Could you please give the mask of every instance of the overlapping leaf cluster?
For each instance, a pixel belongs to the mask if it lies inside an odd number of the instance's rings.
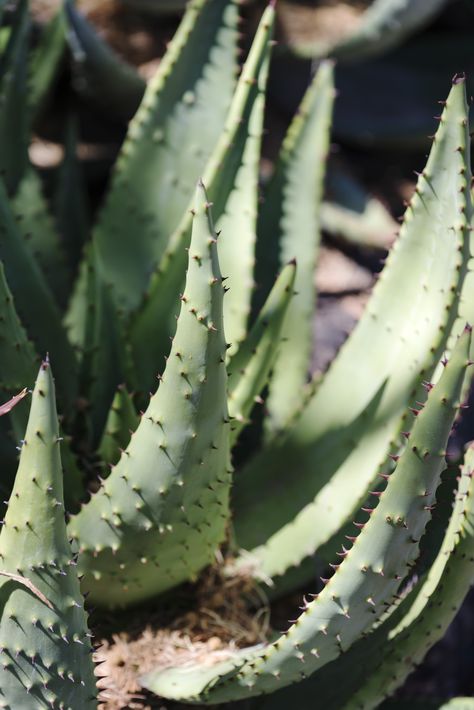
[[[81,587],[98,607],[125,607],[153,597],[199,575],[225,540],[235,555],[226,572],[272,581],[274,595],[312,578],[317,551],[320,567],[330,561],[334,571],[288,631],[265,646],[239,651],[221,665],[156,672],[142,680],[145,686],[166,697],[214,703],[272,693],[271,708],[288,702],[281,688],[309,678],[290,693],[316,692],[326,707],[374,707],[406,674],[447,626],[473,578],[472,449],[457,488],[455,510],[433,515],[450,431],[468,385],[471,353],[472,275],[469,270],[471,209],[468,118],[463,80],[454,80],[431,151],[392,252],[362,319],[317,387],[307,380],[312,347],[313,277],[320,231],[320,208],[333,96],[332,65],[322,63],[285,138],[275,170],[259,205],[258,182],[265,95],[275,8],[265,10],[244,67],[237,79],[238,6],[234,0],[193,0],[132,121],[91,236],[82,247],[82,200],[74,158],[74,122],[61,175],[69,188],[59,191],[51,217],[39,178],[27,158],[29,116],[34,109],[16,89],[28,74],[28,7],[19,0],[8,34],[0,81],[0,139],[4,178],[0,186],[0,384],[4,397],[32,384],[40,358],[48,352],[36,381],[29,418],[24,401],[1,419],[2,485],[10,501],[0,537],[0,707],[93,708],[97,701]],[[233,471],[233,448],[265,391],[265,416],[259,451],[249,453],[241,470]],[[75,33],[82,20],[68,1],[61,19]],[[350,684],[334,688],[333,678],[350,666]],[[59,432],[51,368],[55,373],[61,421]],[[436,601],[437,633],[432,633],[432,609],[426,598]],[[10,120],[16,113],[23,118],[13,130]],[[18,442],[21,460],[15,476]]]

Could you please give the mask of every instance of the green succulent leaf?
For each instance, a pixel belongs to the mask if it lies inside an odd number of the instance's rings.
[[[416,418],[409,441],[375,508],[363,511],[369,519],[360,524],[360,532],[349,550],[343,549],[342,561],[335,566],[335,572],[315,598],[305,603],[303,612],[285,634],[267,646],[249,649],[246,655],[236,654],[234,670],[230,670],[228,660],[223,670],[214,665],[214,677],[204,674],[199,666],[170,669],[148,676],[144,682],[145,686],[164,697],[213,703],[229,701],[275,691],[279,688],[307,677],[339,656],[373,626],[374,612],[380,616],[387,603],[391,603],[403,578],[419,554],[419,542],[431,514],[431,509],[445,462],[445,448],[458,407],[471,343],[471,331],[467,328],[460,338],[439,382],[431,392],[425,406]]]
[[[86,280],[86,309],[79,317],[75,325],[82,325],[83,329],[81,338],[82,354],[79,374],[81,391],[87,402],[86,437],[93,447],[97,446],[102,436],[111,404],[115,395],[117,383],[125,381],[131,382],[133,376],[131,357],[125,338],[125,329],[120,313],[118,312],[111,293],[111,287],[107,285],[93,244],[89,244],[91,248],[87,252],[89,258],[85,260],[84,265]]]
[[[129,444],[102,487],[70,522],[69,533],[76,542],[79,552],[79,569],[85,575],[83,583],[94,601],[105,606],[123,606],[151,596],[193,577],[212,560],[217,546],[224,538],[227,523],[230,484],[229,465],[229,422],[226,400],[225,342],[222,317],[224,289],[217,257],[217,241],[204,186],[197,187],[186,287],[171,352],[157,392],[153,395]]]
[[[378,198],[368,194],[363,185],[351,174],[340,165],[330,164],[328,165],[327,186],[329,198],[321,203],[320,217],[322,230],[330,235],[343,240],[350,245],[354,245],[366,249],[386,249],[391,245],[398,231],[399,227],[385,206]]]
[[[254,165],[256,138],[250,132],[260,120],[263,107],[262,96],[268,72],[275,10],[270,6],[263,15],[237,86],[221,137],[212,153],[204,171],[203,180],[207,187],[217,227],[228,229],[228,233],[222,232],[222,251],[226,264],[224,273],[229,287],[240,295],[240,279],[245,271],[250,278],[250,255],[253,243],[253,234],[250,228],[241,234],[231,228],[225,216],[234,212],[238,196],[243,195],[245,208],[250,207],[246,201],[249,196],[245,184],[241,184],[242,178],[249,179],[249,171],[253,171]],[[186,265],[186,250],[189,244],[191,229],[191,215],[188,211],[171,237],[167,248],[152,279],[147,297],[140,312],[133,320],[131,328],[131,340],[135,361],[142,363],[140,387],[147,390],[169,348],[168,339],[174,332],[176,325],[174,320],[177,298],[184,282]],[[246,304],[240,311],[242,317],[248,310],[250,297],[242,295],[242,302]],[[250,225],[252,215],[246,215],[238,222],[241,227]],[[239,257],[235,251],[242,238],[242,253]]]
[[[49,365],[46,361],[41,367],[35,386],[28,425],[21,453],[19,468],[0,536],[0,642],[3,662],[0,666],[0,703],[5,706],[33,710],[58,706],[92,709],[97,707],[91,648],[83,601],[65,526],[59,435],[54,393],[54,386]]]
[[[29,65],[29,78],[28,83],[29,89],[28,100],[34,118],[40,115],[56,83],[66,51],[66,28],[63,8],[60,9],[42,30],[38,43],[31,55]]]
[[[19,391],[32,386],[36,375],[39,359],[16,313],[12,295],[7,284],[3,266],[0,261],[0,322],[2,326],[0,337],[0,391],[3,399]],[[2,472],[0,485],[4,494],[8,496],[11,490],[17,465],[17,445],[24,439],[28,416],[27,401],[10,411],[6,423],[3,419],[0,430],[2,457]],[[63,459],[65,471],[65,496],[68,509],[72,509],[82,497],[84,493],[82,477],[69,446],[63,442]]]
[[[458,483],[454,480],[458,470],[451,469],[444,472],[443,480],[437,492],[433,516],[420,542],[420,556],[402,585],[403,589],[394,602],[379,619],[374,615],[375,623],[372,631],[352,645],[349,650],[322,668],[317,673],[295,686],[287,687],[255,703],[255,710],[284,710],[290,701],[303,710],[310,710],[313,706],[314,693],[318,692],[318,702],[329,710],[341,710],[356,695],[360,701],[364,687],[372,684],[374,669],[383,665],[393,652],[401,631],[408,628],[415,628],[425,611],[431,612],[431,595],[442,579],[451,557],[455,554],[459,535],[468,506],[473,506],[466,496],[472,484],[468,477],[469,467],[465,468],[464,474],[458,479]],[[408,674],[412,665],[408,662],[406,669]],[[393,706],[383,703],[383,709]],[[398,704],[393,704],[394,710],[398,710]],[[439,702],[432,706],[439,709]],[[337,682],[343,676],[344,683]],[[433,629],[437,625],[433,619]]]
[[[68,267],[74,275],[78,269],[80,258],[89,235],[89,208],[81,166],[77,156],[77,146],[79,137],[78,120],[76,115],[70,111],[67,116],[64,137],[64,158],[59,168],[56,180],[54,199],[53,203],[54,215],[63,248],[66,254]]]
[[[110,409],[101,442],[98,449],[98,453],[105,464],[113,465],[117,463],[120,458],[121,451],[126,448],[130,440],[132,434],[137,428],[139,421],[139,417],[136,412],[132,398],[123,384],[118,388]]]
[[[14,13],[12,23],[12,29],[4,52],[0,58],[0,171],[9,194],[13,196],[28,165],[28,153],[30,118],[27,101],[28,57],[27,58],[30,24],[28,9],[28,0],[18,0]]]
[[[94,234],[106,280],[113,285],[117,301],[127,312],[138,306],[145,291],[154,268],[164,253],[170,235],[177,227],[186,208],[191,204],[194,187],[223,128],[225,117],[235,88],[238,10],[234,0],[194,0],[190,4],[178,30],[147,89],[139,109],[130,124],[127,138],[117,162],[109,191]]]
[[[43,191],[40,177],[33,168],[29,166],[22,179],[12,203],[20,230],[51,289],[59,306],[63,309],[68,299],[71,278],[66,263],[65,251],[57,233]]]
[[[0,397],[2,401],[33,385],[37,368],[38,359],[33,346],[29,340],[16,312],[12,295],[7,285],[3,265],[0,261],[0,322],[2,326],[0,336]],[[10,412],[8,417],[2,418],[0,425],[0,447],[2,459],[2,469],[0,482],[3,498],[8,497],[11,490],[17,466],[17,444],[24,436],[28,413],[28,403],[24,401]]]
[[[387,695],[391,695],[422,660],[428,651],[444,634],[456,614],[471,586],[474,578],[474,557],[472,553],[474,538],[474,450],[471,446],[467,453],[464,471],[461,478],[455,506],[441,551],[410,609],[395,628],[391,629],[385,644],[380,648],[378,654],[369,659],[370,665],[365,674],[365,682],[360,681],[360,686],[342,707],[346,710],[370,710],[377,707]]]
[[[399,431],[411,429],[409,418],[402,420],[415,389],[422,390],[419,380],[429,380],[444,349],[455,318],[469,258],[469,226],[471,218],[469,144],[464,84],[456,81],[451,90],[427,165],[421,175],[398,238],[382,275],[361,319],[300,415],[284,435],[269,442],[240,473],[236,480],[235,498],[235,529],[238,545],[254,555],[256,567],[266,577],[282,574],[326,543],[353,519],[354,509],[363,503],[366,494]],[[420,392],[416,398],[421,401],[424,395]]]
[[[60,314],[49,286],[32,253],[30,246],[21,234],[20,227],[7,196],[5,188],[0,181],[0,258],[3,263],[7,280],[15,300],[15,305],[28,336],[34,343],[37,352],[42,353],[50,352],[52,362],[55,366],[61,402],[65,405],[71,404],[75,396],[77,384],[76,358],[62,326]]]
[[[294,294],[294,287],[297,269],[294,260],[283,268],[248,335],[229,362],[228,399],[229,412],[233,420],[231,428],[231,446],[237,439],[241,430],[248,422],[248,418],[260,394],[266,385],[277,355],[284,320]]]
[[[458,697],[450,700],[444,703],[440,706],[439,710],[474,710],[474,699],[471,697]]]
[[[280,348],[275,364],[266,405],[268,416],[265,423],[267,431],[271,434],[284,428],[301,402],[301,391],[307,383],[312,351],[312,320],[316,299],[314,274],[320,238],[320,214],[326,158],[329,147],[329,133],[334,96],[333,69],[331,63],[323,63],[315,76],[287,133],[273,178],[265,194],[265,201],[259,217],[259,237],[262,241],[262,249],[271,254],[279,254],[280,266],[293,258],[297,259],[298,269],[295,286],[296,294],[289,307],[283,328],[284,342]]]
[[[144,80],[133,67],[120,58],[99,36],[81,12],[76,9],[73,0],[64,0],[63,15],[62,22],[73,61],[73,81],[76,91],[84,97],[113,112],[114,116],[126,121],[133,115],[139,105],[146,87]]]
[[[0,263],[0,322],[2,327],[0,337],[0,360],[1,364],[0,377],[0,386],[2,390],[13,392],[23,388],[32,386],[37,369],[38,359],[33,346],[26,333],[16,313],[12,295],[7,284],[3,264]]]

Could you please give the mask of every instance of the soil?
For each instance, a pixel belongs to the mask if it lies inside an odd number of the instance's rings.
[[[120,710],[124,708],[153,708],[163,706],[144,692],[139,681],[140,676],[156,669],[193,662],[216,663],[228,657],[237,649],[263,642],[268,639],[270,610],[264,594],[251,579],[224,576],[220,565],[206,570],[196,585],[187,584],[173,593],[172,598],[160,599],[158,608],[152,604],[141,607],[133,614],[101,614],[98,619],[91,618],[91,625],[96,620],[99,624],[95,632],[97,648],[95,655],[100,676],[101,710]]]

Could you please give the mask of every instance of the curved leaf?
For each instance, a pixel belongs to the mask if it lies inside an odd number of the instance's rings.
[[[390,450],[390,444],[401,428],[410,429],[409,422],[402,422],[402,417],[421,379],[428,379],[441,356],[457,313],[459,296],[469,260],[470,182],[469,144],[464,86],[460,81],[452,88],[428,162],[419,179],[417,188],[384,272],[362,317],[301,414],[285,436],[272,440],[236,477],[235,502],[237,543],[255,556],[256,566],[267,577],[282,573],[318,549],[352,519],[356,499],[362,505],[368,487]]]

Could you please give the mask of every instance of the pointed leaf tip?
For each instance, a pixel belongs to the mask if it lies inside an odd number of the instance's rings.
[[[463,72],[459,74],[455,73],[453,77],[452,80],[453,85],[464,83],[466,79],[465,73]]]

